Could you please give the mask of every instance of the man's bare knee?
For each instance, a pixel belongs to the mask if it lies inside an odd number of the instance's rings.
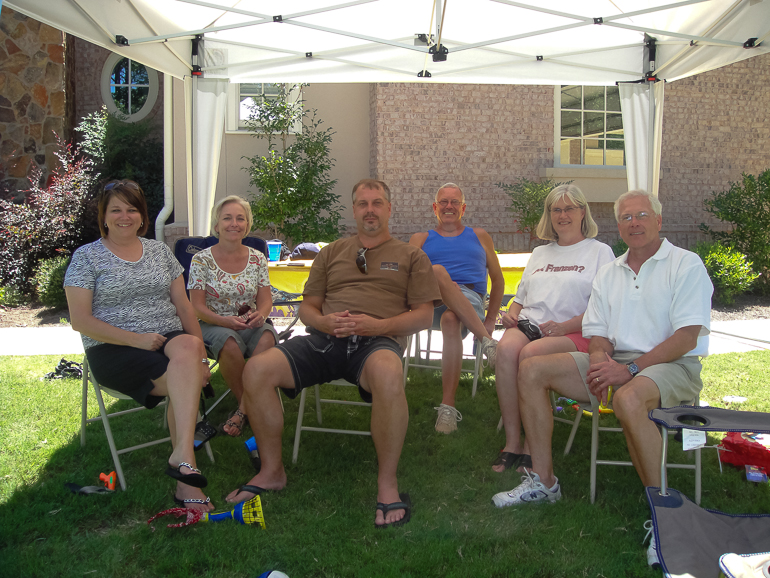
[[[462,323],[455,313],[450,310],[446,310],[442,316],[440,322],[442,333],[448,335],[459,333],[462,327]]]
[[[403,369],[399,358],[392,350],[382,349],[371,354],[365,362],[361,378],[361,385],[375,397],[383,396],[388,397],[395,395],[399,396],[403,395]]]
[[[243,375],[244,390],[250,392],[252,395],[258,391],[278,387],[289,387],[289,382],[293,382],[293,377],[285,357],[279,350],[271,348],[249,359],[244,368]]]
[[[635,417],[646,416],[651,408],[659,406],[659,399],[648,399],[650,396],[650,388],[644,388],[645,383],[637,382],[641,387],[635,387],[635,380],[632,381],[615,391],[612,400],[613,408],[618,419],[622,422],[627,421]]]
[[[519,389],[522,390],[532,391],[546,389],[550,389],[546,379],[546,375],[548,367],[547,362],[547,356],[540,356],[520,360],[519,371]]]

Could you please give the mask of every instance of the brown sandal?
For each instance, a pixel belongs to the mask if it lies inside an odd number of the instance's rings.
[[[227,419],[221,427],[224,433],[233,437],[241,437],[243,430],[248,424],[248,417],[237,408],[229,414]],[[232,428],[236,428],[237,433],[229,433],[223,429],[225,426],[229,426],[232,432]],[[231,419],[236,416],[241,418],[241,424],[236,423]]]

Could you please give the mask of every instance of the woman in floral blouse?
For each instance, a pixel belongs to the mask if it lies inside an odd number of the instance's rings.
[[[219,360],[221,373],[238,400],[239,407],[230,414],[222,429],[230,436],[240,436],[247,422],[242,405],[242,373],[246,358],[276,345],[277,337],[272,324],[265,322],[273,306],[266,259],[263,254],[242,244],[242,239],[250,232],[253,220],[249,204],[239,196],[229,196],[216,204],[212,212],[212,233],[219,238],[219,243],[196,254],[192,259],[188,285],[191,303],[199,319],[204,340],[211,354]]]

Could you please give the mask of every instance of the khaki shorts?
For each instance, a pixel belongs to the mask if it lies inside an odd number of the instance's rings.
[[[654,365],[642,370],[638,375],[644,376],[654,381],[660,392],[661,403],[660,407],[672,407],[693,402],[699,394],[703,386],[700,376],[702,366],[698,356],[686,356],[668,363]],[[588,353],[570,352],[580,373],[589,399],[593,401],[595,397],[591,394],[586,383],[586,378],[590,363]],[[643,354],[639,352],[621,352],[613,353],[612,358],[619,363],[626,364],[638,358]]]

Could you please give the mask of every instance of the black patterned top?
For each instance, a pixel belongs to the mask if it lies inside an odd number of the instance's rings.
[[[143,246],[143,256],[136,262],[125,261],[116,256],[103,245],[101,239],[81,247],[75,252],[65,276],[64,286],[79,287],[93,291],[92,313],[94,317],[118,328],[137,333],[154,333],[163,334],[184,329],[170,298],[170,284],[183,273],[182,267],[165,244],[157,241],[140,238]],[[81,335],[85,350],[102,343],[85,335]]]

